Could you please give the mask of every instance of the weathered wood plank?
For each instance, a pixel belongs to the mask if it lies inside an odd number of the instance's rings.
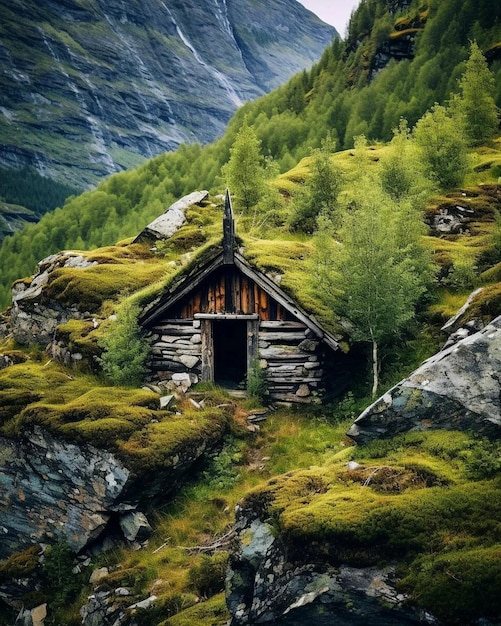
[[[260,330],[260,336],[263,341],[269,342],[282,341],[285,343],[299,343],[304,341],[305,337],[304,332],[291,331],[283,332],[270,332]]]
[[[201,336],[202,340],[201,347],[202,354],[201,379],[202,382],[214,382],[214,357],[213,334],[213,326],[211,321],[204,318],[201,322]]]
[[[301,329],[306,330],[306,325],[300,322],[289,321],[279,320],[272,320],[268,321],[264,320],[260,322],[260,329],[281,329],[285,330],[287,329],[291,330]]]

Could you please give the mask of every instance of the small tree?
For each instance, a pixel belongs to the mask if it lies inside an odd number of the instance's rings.
[[[405,198],[411,198],[414,204],[420,207],[423,206],[432,189],[431,181],[425,175],[423,165],[419,158],[418,148],[409,128],[406,120],[402,118],[398,127],[393,130],[393,139],[380,160],[380,172],[382,188],[393,200],[397,202]]]
[[[310,175],[306,182],[302,191],[298,193],[294,199],[294,205],[290,223],[292,229],[310,233],[314,232],[317,228],[317,221],[320,214],[324,215],[334,222],[336,218],[337,199],[342,185],[342,172],[332,161],[332,154],[335,149],[335,143],[328,134],[323,141],[320,149],[312,150],[311,156]]]
[[[415,306],[425,287],[425,281],[430,273],[422,271],[424,267],[424,254],[419,243],[419,235],[422,225],[419,212],[404,211],[382,190],[380,182],[374,176],[366,176],[357,182],[350,209],[346,211],[340,233],[341,245],[331,247],[332,255],[331,285],[327,285],[323,276],[322,294],[327,303],[334,307],[340,315],[347,317],[353,324],[353,339],[371,342],[372,396],[376,395],[379,382],[380,358],[380,345],[399,333],[405,323],[413,317]],[[409,228],[406,237],[402,238],[402,223],[403,219]],[[328,250],[323,241],[324,253]]]
[[[495,80],[479,47],[476,42],[471,42],[470,55],[464,72],[460,80],[461,97],[458,102],[459,110],[463,116],[466,136],[470,145],[479,145],[490,140],[498,130],[498,122],[497,109],[494,98],[495,86]]]
[[[137,320],[139,312],[139,307],[126,297],[117,312],[115,321],[110,321],[106,334],[100,339],[99,344],[104,350],[100,361],[104,371],[114,383],[118,385],[135,386],[139,385],[145,372],[145,362],[149,352],[149,343],[146,339],[141,337],[140,329]]]
[[[461,185],[464,179],[468,166],[467,146],[460,119],[443,106],[436,104],[417,122],[414,133],[417,144],[420,149],[424,165],[429,176],[433,180],[442,188],[446,189]]]
[[[253,128],[248,125],[246,117],[230,150],[230,160],[222,167],[222,173],[228,186],[245,212],[249,212],[260,200],[266,175],[264,159],[260,151],[260,142]]]

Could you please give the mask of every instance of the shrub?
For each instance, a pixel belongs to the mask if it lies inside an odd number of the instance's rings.
[[[204,598],[209,598],[224,590],[225,582],[225,576],[228,557],[226,553],[217,553],[211,556],[207,555],[203,555],[200,561],[190,569],[188,576],[189,582],[200,596]]]
[[[149,351],[149,344],[145,338],[141,337],[140,329],[137,320],[139,312],[139,307],[126,298],[117,312],[115,323],[111,321],[108,332],[100,339],[100,344],[104,351],[100,361],[104,371],[114,383],[118,385],[135,386],[139,385],[145,372],[145,364]]]
[[[262,403],[266,401],[269,395],[266,370],[261,367],[258,359],[254,359],[251,364],[247,376],[247,392],[250,398],[257,400]]]

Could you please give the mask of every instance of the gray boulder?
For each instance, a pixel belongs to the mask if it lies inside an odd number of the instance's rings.
[[[209,195],[207,191],[196,191],[183,197],[170,206],[166,211],[147,226],[144,229],[135,239],[133,243],[144,242],[153,242],[160,239],[169,239],[186,221],[185,212],[191,205],[198,205],[206,199]]]
[[[501,315],[481,330],[444,349],[426,361],[406,379],[391,389],[363,412],[348,431],[348,435],[358,442],[366,442],[378,437],[389,437],[402,432],[432,429],[471,430],[488,437],[499,437],[501,433]]]

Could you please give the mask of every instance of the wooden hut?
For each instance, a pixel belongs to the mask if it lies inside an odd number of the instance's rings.
[[[293,402],[309,402],[320,395],[324,385],[324,364],[327,354],[339,349],[336,340],[327,332],[269,277],[252,267],[237,250],[234,220],[230,197],[227,191],[223,222],[223,246],[217,248],[199,265],[172,286],[143,313],[139,323],[152,334],[152,347],[150,365],[153,380],[167,380],[189,374],[193,381],[203,381],[234,385],[244,385],[249,369],[255,361],[266,371],[270,399]]]

